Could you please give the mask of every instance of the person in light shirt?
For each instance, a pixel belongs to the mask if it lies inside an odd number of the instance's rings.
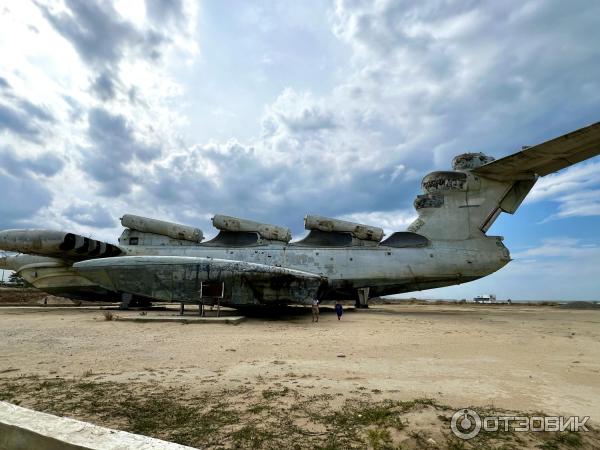
[[[318,322],[319,320],[319,300],[316,298],[314,298],[312,302],[312,321],[314,322]]]

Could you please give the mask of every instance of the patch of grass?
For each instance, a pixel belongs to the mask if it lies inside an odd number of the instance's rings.
[[[397,404],[405,411],[409,411],[415,408],[420,407],[432,406],[438,409],[446,410],[451,409],[447,406],[438,404],[434,399],[424,397],[422,398],[418,398],[414,400],[410,401],[402,401]]]
[[[103,317],[105,321],[111,321],[114,319],[114,315],[112,311],[103,311]]]
[[[189,387],[171,387],[148,382],[124,383],[96,381],[92,378],[66,379],[43,379],[25,376],[17,379],[0,378],[0,399],[45,412],[73,417],[101,425],[147,435],[195,447],[205,448],[308,449],[392,449],[406,445],[421,448],[431,448],[429,437],[441,432],[447,448],[451,450],[515,449],[535,446],[547,450],[600,446],[600,432],[592,430],[584,436],[576,433],[514,433],[510,431],[498,433],[481,433],[467,443],[456,438],[450,432],[448,417],[453,409],[438,404],[432,399],[418,399],[410,401],[374,400],[381,396],[347,396],[343,403],[337,404],[339,396],[322,393],[310,395],[302,391],[271,383],[257,388],[218,389],[213,384],[202,391],[190,391]],[[411,423],[414,414],[423,414],[434,422],[425,426]]]
[[[263,390],[262,393],[263,398],[268,400],[271,399],[278,397],[285,396],[291,390],[287,387],[284,387],[284,388],[280,390],[270,389]]]
[[[323,443],[315,446],[315,450],[344,450],[347,448],[343,442],[339,440],[339,438],[335,435],[328,435]]]
[[[215,405],[203,411],[200,406],[188,405],[161,395],[145,400],[131,399],[123,404],[125,408],[124,413],[128,420],[130,430],[136,433],[148,435],[155,435],[166,432],[169,440],[185,445],[195,445],[213,436],[219,427],[237,423],[239,419],[236,413],[228,408],[228,405],[220,404]]]
[[[374,429],[368,429],[366,432],[366,438],[367,442],[373,450],[387,450],[393,448],[393,443],[390,432],[384,428],[376,428]]]
[[[450,450],[466,450],[466,446],[464,441],[456,439],[449,439],[447,442],[447,449]]]
[[[564,446],[572,448],[581,448],[583,445],[583,440],[582,436],[578,433],[574,432],[563,432],[559,433],[553,433],[553,438],[543,443],[538,447],[544,450],[553,450],[563,448]]]
[[[402,410],[400,402],[396,402],[388,400],[377,402],[361,401],[346,401],[342,409],[327,417],[332,423],[341,428],[351,429],[360,426],[387,426],[395,428],[399,430],[403,429],[404,425],[401,420],[401,412]]]
[[[540,444],[537,447],[542,450],[559,450],[559,446],[557,442],[553,440],[549,441],[547,441]]]
[[[273,431],[267,431],[259,428],[252,424],[243,426],[242,428],[232,433],[233,442],[236,448],[247,448],[258,449],[263,447],[265,443],[269,442],[275,438]]]
[[[570,447],[575,447],[573,448],[581,447],[583,443],[583,440],[580,434],[575,432],[566,432],[564,433],[560,433],[556,438],[556,442],[562,443]]]
[[[85,391],[102,391],[102,384],[96,383],[92,381],[80,381],[75,384],[75,387],[80,390]]]
[[[422,430],[415,430],[409,432],[408,435],[415,440],[419,448],[426,447],[426,436]]]
[[[252,405],[248,407],[247,411],[252,414],[259,414],[264,411],[269,410],[268,406],[264,404],[258,403],[259,404]]]

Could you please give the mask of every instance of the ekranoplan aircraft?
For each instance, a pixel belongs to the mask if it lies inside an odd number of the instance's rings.
[[[46,230],[9,230],[0,232],[0,249],[19,254],[0,259],[0,267],[15,271],[35,287],[52,294],[74,298],[95,299],[113,299],[119,295],[145,302],[164,301],[187,303],[209,303],[217,297],[222,304],[240,308],[248,305],[308,304],[314,299],[358,299],[364,304],[368,297],[402,293],[464,283],[489,275],[512,260],[501,236],[487,236],[487,232],[502,211],[513,215],[539,178],[596,155],[600,153],[600,122],[497,160],[480,153],[466,153],[453,158],[452,171],[436,171],[422,179],[422,193],[413,201],[419,217],[404,231],[395,232],[385,239],[381,228],[317,216],[305,216],[305,228],[310,231],[304,239],[292,243],[289,229],[221,215],[213,217],[213,225],[221,232],[213,239],[204,243],[202,231],[195,228],[126,214],[121,220],[124,230],[116,246],[72,233]]]

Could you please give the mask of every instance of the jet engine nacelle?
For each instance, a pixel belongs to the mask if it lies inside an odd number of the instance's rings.
[[[349,233],[354,237],[358,239],[363,240],[378,242],[383,238],[384,232],[382,228],[336,219],[314,215],[307,215],[305,218],[305,229],[310,230],[318,230],[326,232],[338,232]]]
[[[76,234],[59,231],[27,229],[21,230],[8,230],[0,232],[0,250],[35,255],[60,257],[62,259],[80,260],[84,259],[100,257],[117,256],[122,252],[117,246],[92,239]]]
[[[136,215],[126,214],[121,219],[122,226],[136,231],[170,237],[172,239],[188,241],[196,243],[200,243],[203,239],[203,233],[200,229],[193,227],[165,221],[138,216]]]
[[[225,215],[215,215],[212,219],[213,226],[221,231],[232,232],[250,232],[257,233],[264,239],[285,242],[289,242],[291,239],[291,232],[289,228],[268,224],[261,223],[253,221]]]

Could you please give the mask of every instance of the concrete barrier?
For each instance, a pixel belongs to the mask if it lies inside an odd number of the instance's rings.
[[[0,402],[0,450],[127,450],[131,449],[136,450],[176,450],[193,449],[189,447],[144,436],[102,427],[69,418],[64,418],[23,408],[6,402]]]
[[[144,323],[157,322],[183,323],[188,324],[230,324],[237,325],[246,320],[246,316],[232,316],[212,317],[190,316],[192,315],[184,316],[147,316],[130,316],[116,317],[112,320],[120,321]]]

